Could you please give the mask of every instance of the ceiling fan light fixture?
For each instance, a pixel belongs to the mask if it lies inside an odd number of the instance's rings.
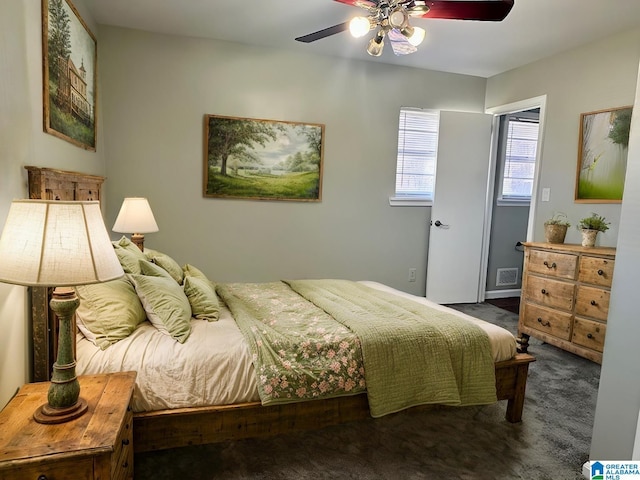
[[[398,7],[389,14],[388,19],[389,25],[393,28],[399,29],[400,30],[408,25],[408,14],[406,10],[402,7]]]
[[[384,31],[380,30],[375,37],[370,40],[367,48],[367,52],[369,55],[377,57],[381,55],[383,50],[384,44]]]
[[[410,35],[406,35],[404,31],[401,33],[407,37],[407,41],[412,45],[416,47],[420,45],[423,41],[426,35],[426,31],[419,27],[408,27],[413,30]]]
[[[423,15],[429,12],[430,8],[424,0],[414,0],[413,5],[408,9],[409,15],[418,17]]]
[[[365,35],[369,32],[371,28],[371,24],[369,18],[360,16],[356,16],[349,23],[349,30],[351,34],[354,38],[359,38]]]

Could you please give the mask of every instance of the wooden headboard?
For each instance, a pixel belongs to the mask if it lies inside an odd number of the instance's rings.
[[[84,201],[89,200],[100,201],[102,185],[105,177],[55,169],[26,166],[28,173],[29,199],[70,200]],[[54,314],[49,307],[51,288],[37,287],[30,287],[33,359],[32,364],[32,381],[36,382],[49,380],[57,351],[58,325]]]

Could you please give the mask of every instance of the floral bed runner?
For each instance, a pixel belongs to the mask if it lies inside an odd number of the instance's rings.
[[[366,391],[360,342],[355,333],[336,321],[328,314],[293,291],[283,282],[266,283],[239,283],[217,284],[216,292],[230,309],[240,329],[249,343],[255,369],[258,376],[258,388],[262,404],[266,405],[357,394]]]
[[[217,290],[232,312],[250,345],[259,381],[259,391],[263,405],[360,393],[366,386],[371,416],[378,417],[417,405],[432,403],[455,405],[485,404],[495,402],[495,371],[488,337],[479,327],[452,314],[435,310],[415,302],[353,282],[340,280],[301,280],[264,284],[221,284]]]

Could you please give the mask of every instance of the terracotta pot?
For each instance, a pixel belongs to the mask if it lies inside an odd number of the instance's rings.
[[[596,238],[599,231],[597,230],[587,229],[583,229],[581,230],[582,234],[582,246],[588,247],[592,247],[595,246]]]

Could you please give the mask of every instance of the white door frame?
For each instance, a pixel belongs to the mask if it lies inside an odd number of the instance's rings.
[[[547,96],[544,95],[504,105],[488,108],[484,112],[494,115],[492,134],[491,151],[487,195],[480,275],[478,296],[479,302],[484,302],[486,295],[486,286],[491,226],[493,210],[497,161],[498,128],[499,116],[540,107],[539,126],[539,134],[538,138],[533,182],[526,237],[526,241],[533,241],[541,161],[544,136],[544,128]]]

